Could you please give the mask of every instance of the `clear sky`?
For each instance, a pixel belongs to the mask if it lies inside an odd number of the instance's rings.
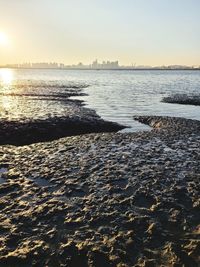
[[[200,0],[0,0],[0,65],[8,63],[13,63],[50,61],[63,62],[67,64],[82,62],[87,64],[97,58],[100,60],[119,60],[120,64],[128,65],[132,63],[139,65],[168,65],[172,64],[193,65],[200,65]],[[1,38],[2,34],[7,38],[6,42]]]

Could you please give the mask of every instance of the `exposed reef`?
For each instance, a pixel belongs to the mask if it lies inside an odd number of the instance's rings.
[[[188,105],[194,105],[199,106],[200,104],[200,95],[194,95],[180,94],[176,94],[171,96],[165,97],[162,99],[162,102],[167,103],[181,104]]]
[[[39,143],[21,147],[16,147],[8,145],[0,147],[0,205],[1,209],[0,218],[0,267],[25,267],[34,266],[41,267],[45,266],[52,267],[91,267],[174,266],[198,266],[200,252],[200,182],[200,122],[177,118],[145,116],[134,118],[153,127],[151,132],[129,133],[102,133],[68,137],[45,143]]]

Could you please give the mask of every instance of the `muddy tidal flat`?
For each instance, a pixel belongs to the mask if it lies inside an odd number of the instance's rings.
[[[99,267],[166,266],[199,266],[200,238],[200,186],[199,182],[200,174],[200,121],[166,117],[150,117],[144,116],[136,119],[153,127],[152,131],[135,133],[103,133],[89,134],[67,137],[54,141],[23,146],[0,145],[0,263],[0,267],[27,267],[31,266],[44,267],[69,267]]]

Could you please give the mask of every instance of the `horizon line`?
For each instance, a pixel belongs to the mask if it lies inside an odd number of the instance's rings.
[[[85,64],[81,62],[74,64],[59,63],[55,61],[47,62],[34,62],[14,63],[10,63],[2,64],[1,63],[0,68],[43,68],[61,69],[72,68],[78,69],[76,68],[83,69],[124,69],[128,68],[133,69],[142,69],[140,68],[147,69],[154,69],[158,68],[162,69],[171,68],[180,68],[180,69],[184,68],[188,68],[195,69],[200,68],[200,64],[196,65],[184,65],[180,64],[160,65],[143,65],[145,64],[138,65],[134,64],[128,65],[120,65],[118,60],[114,61],[102,61],[102,63],[100,63],[96,60],[97,61],[94,61],[90,64]]]
[[[164,71],[169,70],[173,71],[178,70],[191,70],[195,71],[200,70],[200,66],[198,67],[188,67],[190,66],[182,67],[173,68],[167,67],[151,67],[147,68],[143,67],[137,68],[138,67],[133,68],[127,67],[121,68],[123,67],[113,68],[85,68],[69,67],[63,68],[57,67],[46,68],[48,67],[18,67],[4,66],[0,66],[0,69],[33,69],[37,70],[41,69],[50,70],[83,70],[87,71],[90,70],[107,71],[111,70],[122,71],[133,70],[131,71],[149,70],[155,70],[153,71],[159,70]]]
[[[81,68],[88,67],[88,68],[93,67],[97,68],[101,67],[106,68],[127,68],[125,67],[134,68],[142,68],[140,67],[147,68],[160,68],[175,67],[179,67],[194,68],[199,67],[200,69],[200,63],[198,64],[186,65],[188,64],[161,64],[157,65],[143,64],[131,63],[128,65],[121,65],[119,61],[120,60],[104,60],[98,61],[98,59],[96,59],[92,61],[92,63],[87,64],[83,63],[80,61],[77,63],[72,63],[70,64],[61,62],[53,61],[36,61],[34,62],[30,61],[26,61],[19,63],[20,62],[14,63],[8,63],[0,64],[0,67],[10,67],[8,66],[17,67],[28,67],[26,68],[33,67],[56,67],[54,68],[61,67],[77,67]]]

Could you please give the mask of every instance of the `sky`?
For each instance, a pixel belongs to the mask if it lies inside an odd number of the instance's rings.
[[[200,0],[0,0],[0,35],[6,36],[6,42],[2,42],[0,37],[0,65],[5,64],[29,62],[62,62],[66,64],[72,64],[81,62],[88,64],[97,58],[99,61],[106,60],[119,60],[120,65],[132,65],[130,64],[155,66],[162,65],[200,65]]]

